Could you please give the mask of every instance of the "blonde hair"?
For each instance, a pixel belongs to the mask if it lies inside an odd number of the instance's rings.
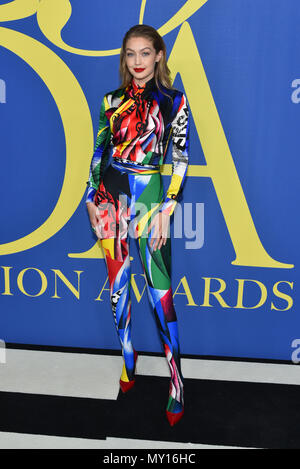
[[[120,55],[120,67],[119,69],[121,81],[121,88],[128,86],[132,80],[132,76],[127,67],[126,62],[126,45],[129,38],[136,37],[142,37],[150,40],[157,54],[162,50],[162,57],[155,65],[155,69],[154,74],[156,86],[163,92],[160,88],[160,82],[165,87],[172,90],[172,85],[170,75],[170,70],[167,65],[166,48],[164,41],[158,32],[152,27],[148,25],[135,25],[127,31],[123,39]]]

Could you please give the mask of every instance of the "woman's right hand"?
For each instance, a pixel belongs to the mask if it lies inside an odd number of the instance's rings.
[[[97,235],[97,226],[100,222],[100,217],[98,213],[98,209],[96,205],[92,202],[87,202],[86,204],[88,212],[91,225],[92,228],[96,235]]]

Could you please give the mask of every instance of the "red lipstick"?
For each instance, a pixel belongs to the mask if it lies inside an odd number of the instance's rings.
[[[145,69],[146,68],[134,68],[134,71],[137,73],[143,72]]]

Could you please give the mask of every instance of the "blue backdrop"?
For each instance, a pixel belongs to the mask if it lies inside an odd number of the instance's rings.
[[[299,226],[298,216],[300,79],[299,58],[300,30],[300,5],[298,0],[137,0],[104,2],[97,0],[58,0],[26,1],[16,0],[9,3],[0,0],[0,140],[1,158],[0,291],[1,297],[0,338],[8,342],[31,344],[114,349],[120,348],[110,307],[106,268],[102,253],[90,228],[85,205],[85,188],[103,94],[118,87],[119,50],[123,36],[131,26],[140,22],[154,26],[164,36],[175,86],[186,93],[191,109],[190,165],[181,204],[191,204],[194,230],[203,242],[187,245],[187,236],[173,238],[172,253],[174,303],[178,315],[181,352],[185,354],[281,359],[291,359],[292,341],[300,337],[297,282]],[[131,241],[133,291],[132,296],[133,342],[138,351],[162,351],[148,299],[141,267],[135,244]],[[163,182],[168,185],[171,154],[169,150]]]

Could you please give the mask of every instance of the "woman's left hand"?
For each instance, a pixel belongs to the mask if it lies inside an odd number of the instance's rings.
[[[153,250],[160,249],[163,243],[165,246],[168,236],[170,235],[169,231],[170,221],[170,216],[162,212],[158,212],[153,218],[149,226],[148,231],[148,235],[154,225],[154,230],[150,241],[150,245]]]

